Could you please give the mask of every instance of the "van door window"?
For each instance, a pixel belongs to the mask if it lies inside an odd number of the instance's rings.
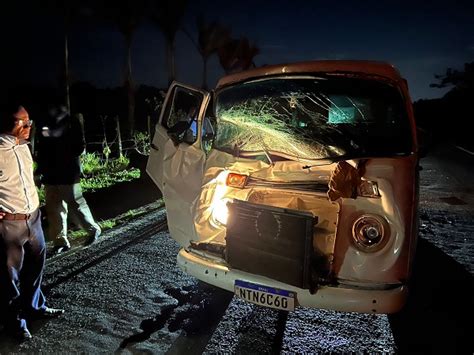
[[[196,142],[198,135],[198,118],[199,110],[203,97],[201,93],[191,92],[179,87],[175,87],[171,103],[167,108],[162,122],[161,123],[167,130],[167,132],[170,137],[176,144],[185,143],[190,145]]]
[[[202,148],[207,155],[212,148],[212,147],[215,136],[216,128],[216,120],[213,114],[212,105],[209,104],[206,111],[202,126]]]

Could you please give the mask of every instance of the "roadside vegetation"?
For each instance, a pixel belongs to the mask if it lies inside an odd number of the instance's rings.
[[[80,183],[84,193],[96,192],[101,189],[105,189],[117,184],[134,180],[140,178],[141,172],[139,168],[130,165],[130,159],[126,156],[122,154],[115,158],[109,158],[110,151],[106,149],[106,154],[101,154],[96,152],[84,153],[81,157],[82,175]],[[135,209],[131,209],[113,218],[97,221],[103,231],[111,229],[159,208],[163,207],[163,200],[160,199],[152,203]],[[72,240],[79,241],[87,236],[87,232],[81,229],[73,228],[68,231],[68,237]],[[140,141],[136,150],[142,152],[146,152],[149,148],[148,135],[142,133],[140,136]],[[45,201],[44,184],[37,188],[42,206]]]
[[[150,147],[150,136],[148,132],[144,132],[136,131],[131,139],[122,141],[120,126],[118,119],[108,121],[112,123],[111,127],[107,127],[107,117],[101,117],[102,125],[102,134],[93,136],[92,139],[86,139],[91,136],[85,136],[86,142],[86,151],[80,156],[81,170],[81,175],[80,184],[84,193],[93,193],[99,190],[106,189],[118,184],[129,182],[141,178],[142,171],[137,167],[132,165],[130,156],[142,155],[147,157]],[[150,204],[136,209],[131,209],[116,217],[105,220],[97,221],[104,231],[115,227],[152,210],[159,208],[163,205],[162,200],[158,200]],[[68,236],[74,240],[80,240],[87,235],[87,232],[80,229],[74,228],[68,231]],[[45,205],[45,188],[43,184],[37,187],[41,205]],[[40,182],[40,175],[34,178]],[[34,164],[36,170],[37,164]]]
[[[85,153],[81,158],[84,176],[81,180],[81,186],[84,192],[94,191],[112,186],[117,183],[129,181],[140,178],[140,171],[138,168],[130,167],[130,159],[127,157],[122,155],[115,159],[107,160],[103,159],[96,153]]]
[[[84,193],[91,192],[110,187],[118,183],[130,181],[140,178],[141,174],[140,169],[129,166],[131,160],[127,157],[122,155],[115,159],[105,159],[97,153],[86,153],[81,156],[81,162],[83,170],[83,176],[81,179],[80,183]],[[45,193],[44,184],[37,188],[41,205],[45,204]]]
[[[419,139],[426,150],[434,149],[437,144],[445,142],[450,142],[474,152],[474,143],[471,132],[471,128],[472,114],[466,114],[472,111],[471,104],[474,93],[474,61],[469,63],[465,63],[463,69],[459,69],[447,68],[444,74],[435,75],[435,82],[429,86],[442,89],[450,88],[449,90],[443,97],[434,99],[420,99],[414,103],[414,110],[419,132]]]
[[[126,223],[134,219],[163,207],[164,203],[162,199],[160,199],[155,202],[145,206],[136,209],[132,209],[116,217],[110,219],[98,221],[102,231],[105,231]],[[73,230],[68,233],[69,238],[74,239],[79,239],[87,237],[87,232],[81,229],[77,230]]]

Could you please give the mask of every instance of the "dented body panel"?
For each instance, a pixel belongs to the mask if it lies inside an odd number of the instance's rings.
[[[206,92],[175,84],[170,89],[155,134],[147,171],[163,193],[171,236],[183,246],[177,263],[186,272],[204,281],[229,290],[240,280],[295,292],[297,305],[346,311],[388,313],[397,312],[405,302],[417,236],[418,180],[418,156],[415,125],[406,83],[391,65],[376,62],[324,61],[264,67],[220,79],[211,104]],[[189,102],[199,107],[193,141],[182,142],[170,139],[177,129],[168,122],[187,121],[186,130],[192,131],[192,120],[186,118]],[[291,243],[292,230],[306,230],[297,223],[308,223],[310,219],[291,216],[313,216],[309,248],[297,250],[305,243]],[[267,272],[265,263],[287,260],[294,275]],[[227,232],[227,225],[245,227],[255,237],[242,239]],[[361,96],[349,85],[346,93],[338,93],[338,85],[354,81],[361,84]],[[258,105],[261,117],[248,116],[249,104]],[[249,207],[252,216],[235,212],[235,204]],[[375,101],[370,95],[380,88],[388,93]],[[208,129],[211,109],[216,118],[215,129]],[[233,94],[245,101],[241,106],[232,105]],[[279,82],[285,85],[281,96],[267,96],[278,91]],[[298,254],[307,262],[291,262]],[[281,280],[299,280],[296,286]],[[300,231],[293,238],[305,238]],[[386,144],[378,149],[378,139]],[[310,133],[315,133],[315,144],[311,140]],[[245,96],[255,92],[255,99]],[[211,130],[212,142],[206,140]],[[377,132],[388,137],[379,139]]]
[[[203,281],[229,291],[233,291],[235,280],[250,280],[256,283],[292,290],[297,293],[298,306],[335,310],[346,312],[373,313],[394,313],[400,310],[406,301],[408,289],[406,285],[396,286],[392,288],[364,288],[364,285],[346,285],[342,284],[337,287],[331,286],[323,286],[314,293],[278,282],[258,275],[249,274],[229,267],[195,253],[181,249],[177,258],[178,266],[185,272]]]

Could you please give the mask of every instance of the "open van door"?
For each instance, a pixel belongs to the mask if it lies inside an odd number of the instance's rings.
[[[169,88],[161,113],[159,121],[156,126],[146,170],[149,175],[161,191],[166,205],[168,224],[171,236],[183,247],[189,245],[191,240],[197,240],[193,220],[194,212],[201,190],[203,172],[206,156],[201,144],[202,138],[202,121],[210,96],[208,92],[175,82]]]

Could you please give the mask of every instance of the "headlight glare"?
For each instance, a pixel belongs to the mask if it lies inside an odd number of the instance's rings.
[[[221,199],[214,201],[212,207],[212,217],[213,221],[220,225],[224,225],[224,227],[227,223],[228,215],[228,210],[227,203],[231,200],[227,199]]]

